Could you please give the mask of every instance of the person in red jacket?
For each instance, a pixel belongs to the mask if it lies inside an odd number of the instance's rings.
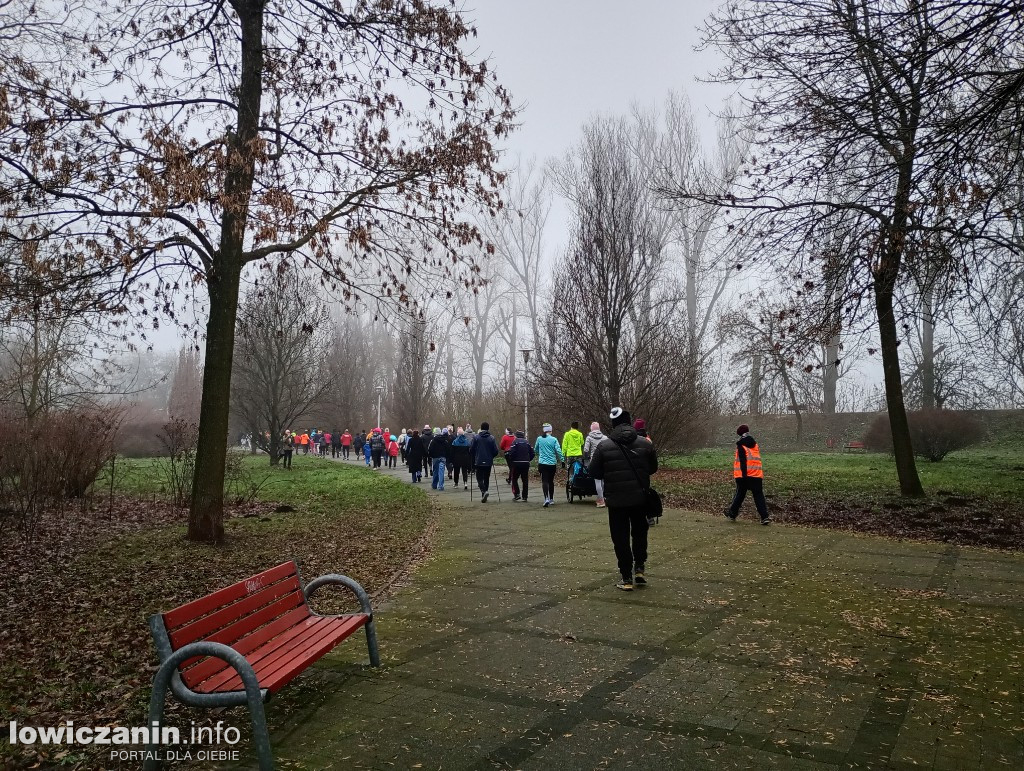
[[[504,455],[515,441],[515,437],[511,428],[506,427],[505,432],[499,443],[499,450],[504,458]],[[506,483],[511,485],[512,479],[511,471],[512,472],[511,466],[509,466],[506,476]]]
[[[342,455],[343,459],[349,460],[353,437],[347,428],[341,436]]]
[[[763,472],[760,449],[756,441],[749,433],[749,428],[745,423],[737,427],[738,440],[734,457],[734,475],[736,489],[732,503],[725,511],[725,516],[733,522],[737,519],[739,511],[748,491],[752,493],[761,524],[766,526],[772,521],[767,509],[763,488]]]

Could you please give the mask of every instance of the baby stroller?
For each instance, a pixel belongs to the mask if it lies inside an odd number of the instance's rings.
[[[594,479],[591,477],[586,467],[579,461],[575,461],[570,469],[568,478],[566,484],[566,494],[567,500],[571,503],[576,498],[582,498],[585,496],[596,496],[596,487]]]

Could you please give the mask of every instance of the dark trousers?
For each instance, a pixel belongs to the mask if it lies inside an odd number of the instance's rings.
[[[341,450],[343,459],[348,459],[350,456],[350,445],[342,445]]]
[[[381,462],[383,451],[381,450],[372,450],[371,448],[371,452],[373,467],[377,468],[381,468]]]
[[[469,461],[465,461],[459,458],[457,458],[452,461],[453,469],[453,478],[455,486],[459,484],[460,472],[463,479],[463,484],[468,485],[470,477],[470,471],[472,467]]]
[[[292,456],[293,452],[291,448],[289,448],[283,451],[283,468],[292,468]]]
[[[528,463],[514,463],[511,465],[512,483],[512,490],[514,496],[527,500],[528,492],[528,481],[530,466]]]
[[[476,468],[476,477],[478,489],[482,493],[487,493],[489,489],[489,482],[492,470],[492,466],[478,466]]]
[[[340,453],[340,445],[332,444],[331,446],[332,454],[332,458],[337,458]]]
[[[538,464],[538,469],[540,473],[542,486],[542,493],[545,500],[549,499],[554,500],[555,492],[554,478],[557,470],[557,466],[553,464]]]
[[[736,490],[729,512],[731,517],[736,517],[749,489],[751,493],[758,513],[761,519],[767,518],[768,514],[765,497],[763,491],[763,478],[741,477],[735,478]]]
[[[609,507],[608,511],[610,532],[620,573],[624,580],[632,582],[634,568],[642,572],[647,559],[648,524],[646,507],[613,508]]]

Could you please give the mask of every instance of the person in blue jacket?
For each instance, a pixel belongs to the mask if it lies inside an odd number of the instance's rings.
[[[553,505],[555,489],[554,480],[558,462],[564,462],[564,456],[559,442],[552,434],[552,427],[550,423],[544,423],[542,427],[542,434],[535,442],[534,449],[538,462],[538,469],[540,473],[545,507]]]
[[[487,503],[489,484],[494,459],[499,451],[497,443],[489,431],[489,423],[483,422],[480,426],[480,430],[473,438],[470,445],[470,455],[476,471],[477,484],[481,494],[481,503]]]
[[[372,452],[370,439],[368,434],[364,442],[363,449],[364,457],[367,468],[371,466],[371,462]]]
[[[454,483],[457,488],[461,472],[463,479],[464,489],[468,489],[469,479],[469,473],[472,463],[470,452],[470,441],[463,428],[460,425],[450,447],[450,456],[449,460],[453,468]]]

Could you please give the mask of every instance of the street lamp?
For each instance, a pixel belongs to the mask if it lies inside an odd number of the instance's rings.
[[[529,435],[528,428],[528,395],[529,387],[528,368],[529,356],[533,349],[524,348],[519,350],[523,356],[524,364],[524,433],[527,439]]]
[[[376,426],[379,427],[381,426],[381,402],[382,394],[384,390],[384,384],[380,384],[375,387],[377,392],[378,399],[377,410],[377,421]]]

